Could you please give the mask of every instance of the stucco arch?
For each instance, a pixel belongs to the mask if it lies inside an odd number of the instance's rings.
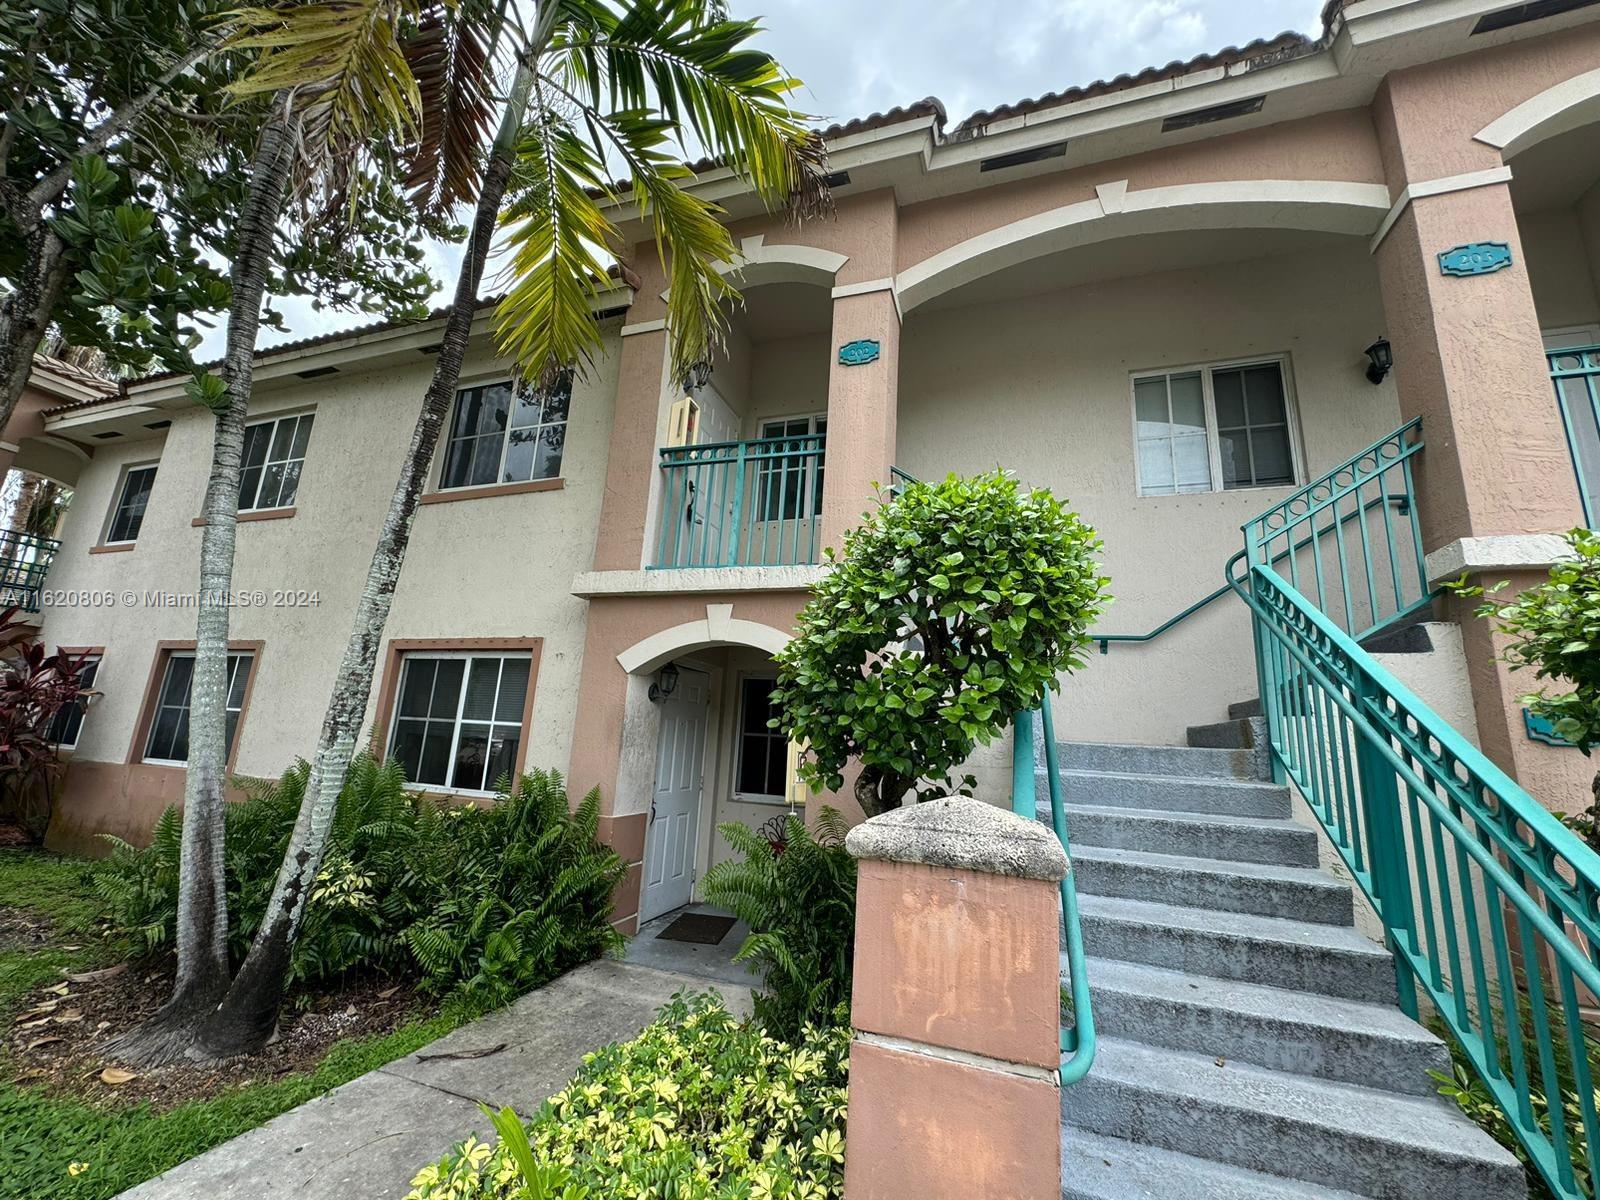
[[[899,273],[894,286],[903,313],[963,285],[1034,258],[1079,246],[1134,235],[1175,231],[1250,228],[1294,229],[1356,235],[1374,232],[1392,203],[1384,184],[1341,181],[1261,180],[1207,182],[1128,191],[1125,180],[1099,186],[1095,199],[1062,206],[1005,225],[958,243]]]
[[[1579,75],[1552,86],[1511,109],[1473,135],[1475,140],[1500,150],[1504,162],[1539,143],[1600,119],[1600,68]]]
[[[775,283],[803,283],[832,288],[839,271],[849,259],[847,255],[803,244],[767,244],[763,234],[741,240],[741,257],[738,262],[718,264],[718,271],[741,289]]]
[[[617,656],[617,661],[627,673],[634,675],[650,674],[674,658],[714,646],[729,645],[750,646],[774,655],[792,640],[788,633],[762,623],[733,618],[731,605],[708,605],[706,618],[681,624],[642,639]]]

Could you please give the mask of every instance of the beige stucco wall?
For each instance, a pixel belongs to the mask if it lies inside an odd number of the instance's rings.
[[[1224,563],[1242,544],[1239,525],[1289,493],[1282,488],[1151,498],[1137,496],[1129,372],[1286,352],[1297,397],[1304,464],[1311,478],[1395,428],[1399,417],[1391,382],[1375,388],[1364,379],[1362,349],[1383,330],[1375,273],[1364,243],[1352,239],[1343,254],[1320,254],[1313,264],[1292,255],[1132,278],[976,307],[913,314],[904,325],[897,464],[922,479],[1005,466],[1071,502],[1101,534],[1115,603],[1095,627],[1101,632],[1144,633],[1223,583]],[[1088,669],[1066,683],[1057,711],[1060,737],[1178,745],[1189,724],[1221,720],[1228,703],[1255,695],[1256,682],[1244,606],[1227,596],[1156,643],[1093,654]]]
[[[1545,329],[1591,324],[1600,321],[1600,301],[1597,296],[1580,209],[1576,206],[1533,213],[1518,213],[1518,230],[1528,262],[1529,277],[1540,325]]]
[[[235,764],[242,775],[274,776],[313,746],[371,553],[431,370],[431,359],[374,371],[347,365],[343,375],[258,391],[251,417],[315,406],[316,418],[292,518],[239,524],[235,591],[301,589],[316,593],[315,605],[236,609],[231,636],[264,641]],[[543,637],[527,762],[565,770],[568,764],[582,654],[586,602],[570,595],[571,579],[591,563],[616,382],[615,326],[590,377],[575,384],[563,461],[563,489],[421,505],[386,635],[400,638]],[[110,606],[48,605],[42,634],[49,644],[106,646],[97,685],[104,693],[85,723],[76,759],[120,763],[127,759],[158,641],[194,638],[193,609],[151,607],[142,600],[148,590],[193,591],[201,530],[191,523],[199,513],[210,457],[210,417],[197,410],[177,414],[164,438],[106,444],[82,473],[60,552],[47,584],[52,592],[97,591],[116,597]],[[130,553],[94,554],[124,464],[158,459],[160,466],[137,546]],[[462,383],[482,382],[508,374],[484,350],[469,357]]]

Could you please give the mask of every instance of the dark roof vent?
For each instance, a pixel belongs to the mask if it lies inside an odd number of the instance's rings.
[[[851,183],[851,178],[847,169],[830,173],[824,176],[822,181],[825,186],[831,189],[847,186]]]
[[[985,159],[980,162],[980,171],[985,172],[1005,169],[1030,163],[1064,157],[1068,142],[1062,141],[1057,143],[1001,155]]]
[[[172,424],[171,420],[159,420],[154,422],[146,423],[145,428],[153,430],[159,430],[168,428]]]
[[[92,434],[94,438],[100,440],[107,440],[119,438],[124,435],[118,431],[108,431]]]
[[[1264,104],[1264,95],[1228,102],[1168,117],[1162,122],[1162,132],[1171,132],[1260,112]]]
[[[1600,0],[1534,0],[1516,5],[1481,16],[1471,32],[1473,36],[1497,31],[1592,6]]]
[[[339,368],[331,366],[323,366],[295,372],[296,376],[303,379],[310,379],[338,373]]]
[[[443,342],[423,346],[418,348],[418,352],[427,355],[433,355],[442,352]]]

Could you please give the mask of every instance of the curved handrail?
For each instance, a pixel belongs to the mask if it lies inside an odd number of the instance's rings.
[[[1173,616],[1155,628],[1143,634],[1089,634],[1090,639],[1099,643],[1101,655],[1107,653],[1111,642],[1135,644],[1153,641],[1226,594],[1231,588],[1225,584]]]
[[[1070,867],[1060,884],[1060,891],[1074,1021],[1071,1029],[1062,1029],[1059,1042],[1063,1057],[1058,1076],[1063,1087],[1085,1078],[1093,1063],[1097,1042],[1074,875]],[[1065,811],[1048,688],[1036,708],[1017,713],[1014,719],[1012,810],[1029,819],[1037,819],[1037,773],[1033,717],[1038,713],[1042,729],[1050,808],[1050,824],[1071,862],[1071,846]]]

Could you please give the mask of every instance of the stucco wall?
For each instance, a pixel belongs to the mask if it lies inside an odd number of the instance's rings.
[[[236,770],[245,775],[274,776],[313,747],[360,588],[431,368],[431,361],[344,374],[257,393],[252,417],[315,406],[316,418],[292,518],[239,524],[235,591],[302,589],[316,593],[315,605],[236,609],[231,636],[265,641],[237,751]],[[570,595],[571,578],[591,564],[616,382],[615,327],[591,376],[575,385],[563,461],[564,486],[558,490],[423,505],[417,514],[408,561],[397,590],[386,635],[400,638],[543,637],[527,763],[567,769],[581,665],[586,602]],[[120,764],[138,756],[131,744],[159,641],[194,638],[194,610],[152,607],[142,599],[147,591],[193,591],[201,530],[195,526],[209,466],[211,422],[205,413],[179,413],[164,438],[106,444],[82,473],[62,548],[47,584],[52,591],[100,590],[118,598],[111,606],[49,606],[42,633],[49,644],[106,646],[97,685],[104,693],[85,722],[76,759]],[[123,464],[160,458],[160,466],[137,546],[130,553],[94,554]],[[159,811],[159,801],[133,772],[126,796],[107,796],[98,771],[93,795],[75,795],[68,771],[66,810],[89,805],[135,833]],[[483,350],[468,359],[464,383],[505,377],[505,370]]]
[[[1600,310],[1579,208],[1571,207],[1517,215],[1518,230],[1527,259],[1530,282],[1541,328],[1547,329],[1588,324],[1600,321]]]
[[[1101,632],[1144,633],[1223,583],[1223,565],[1242,544],[1239,525],[1289,493],[1283,488],[1151,498],[1137,496],[1129,372],[1287,352],[1297,397],[1304,466],[1312,478],[1394,428],[1399,419],[1392,382],[1375,388],[1364,379],[1362,349],[1383,331],[1375,272],[1364,244],[1352,238],[1344,254],[1319,256],[1314,264],[1289,256],[1125,279],[981,306],[915,313],[905,323],[901,360],[898,465],[923,479],[1006,466],[1071,502],[1102,535],[1115,604],[1096,626]],[[1244,607],[1227,596],[1159,641],[1145,646],[1115,646],[1065,685],[1057,725],[1063,738],[1179,744],[1187,725],[1223,719],[1227,703],[1255,695],[1256,683]]]

